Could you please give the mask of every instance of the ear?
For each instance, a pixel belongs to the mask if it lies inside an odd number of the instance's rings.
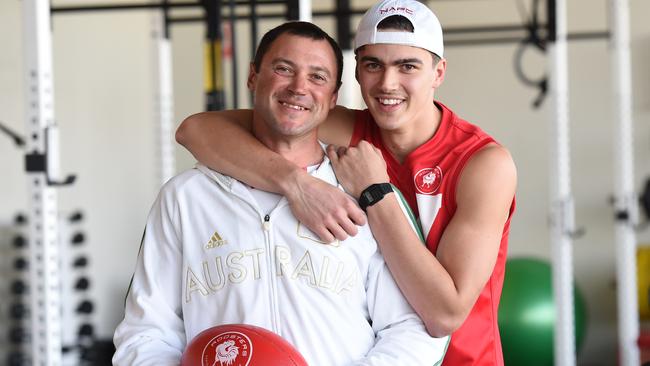
[[[257,79],[257,74],[255,70],[255,64],[251,62],[249,65],[249,74],[247,80],[247,85],[248,89],[252,92],[255,90]]]
[[[355,53],[355,78],[358,83],[359,81],[359,65],[358,56],[356,52]]]
[[[446,59],[443,58],[435,65],[434,70],[434,83],[433,85],[434,89],[440,87],[444,80],[445,75],[446,71]]]
[[[331,97],[329,109],[331,110],[332,109],[336,106],[338,95],[338,91],[337,91],[333,93]],[[340,88],[339,89],[340,91]]]

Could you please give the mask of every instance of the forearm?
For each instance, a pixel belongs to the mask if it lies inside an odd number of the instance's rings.
[[[304,179],[307,174],[301,169],[269,149],[253,136],[248,125],[244,123],[229,122],[222,120],[221,114],[217,122],[216,115],[207,112],[193,115],[185,119],[179,127],[176,133],[176,141],[187,148],[198,161],[214,170],[233,177],[250,185],[263,190],[287,195],[293,191],[297,180]],[[234,111],[231,113],[246,113],[243,111]]]
[[[287,197],[292,211],[298,220],[314,232],[325,242],[330,242],[336,239],[343,240],[349,235],[356,235],[357,230],[356,225],[365,224],[365,217],[362,212],[350,198],[338,189],[318,179],[311,177],[307,172],[269,149],[253,136],[250,128],[252,116],[252,111],[223,111],[215,113],[201,113],[188,117],[177,130],[176,137],[177,141],[184,146],[202,163],[212,169],[231,176],[250,185],[262,190],[278,193]]]
[[[462,296],[451,275],[425,246],[414,231],[406,218],[407,214],[401,215],[402,210],[396,192],[387,195],[377,203],[367,208],[367,214],[372,232],[398,285],[411,305],[422,319],[431,335],[439,336],[448,334],[461,324],[473,303],[469,296]],[[343,185],[353,196],[358,198],[364,189],[375,183],[388,182],[389,178],[386,172],[386,165],[379,150],[367,142],[361,141],[356,147],[334,150],[329,148],[328,155],[332,160],[339,179]]]
[[[380,247],[386,262],[401,291],[424,322],[429,334],[437,337],[448,335],[461,325],[473,305],[473,300],[464,298],[448,272],[420,240],[417,235],[411,228],[405,216],[395,213],[401,210],[395,194],[389,194],[378,203],[368,208],[368,220],[373,233]]]

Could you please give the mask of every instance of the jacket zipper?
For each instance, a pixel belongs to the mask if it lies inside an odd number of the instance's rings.
[[[274,279],[273,260],[274,255],[273,251],[274,247],[272,242],[271,235],[272,224],[270,221],[270,214],[265,214],[262,224],[265,238],[267,254],[267,266],[269,270],[269,282],[271,290],[271,297],[270,302],[272,315],[271,319],[272,321],[273,331],[280,334],[278,314],[277,291],[277,284]]]
[[[275,280],[274,267],[274,259],[275,254],[273,250],[274,246],[272,242],[271,235],[272,224],[270,220],[270,214],[265,214],[262,223],[262,229],[264,233],[266,250],[267,250],[267,263],[269,276],[268,281],[270,285],[271,291],[270,306],[271,304],[271,321],[274,332],[282,336],[279,327],[278,297],[277,294],[277,284]],[[239,194],[233,194],[243,202],[252,207],[254,211],[260,214],[257,207],[250,202],[247,198],[245,198]],[[283,206],[286,205],[286,200],[283,204],[282,201],[272,210],[274,211]]]

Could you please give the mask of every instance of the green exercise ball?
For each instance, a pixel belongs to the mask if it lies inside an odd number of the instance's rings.
[[[548,262],[542,260],[529,258],[514,258],[507,260],[503,289],[498,314],[504,361],[506,366],[517,366],[521,365],[532,366],[552,366],[554,362],[554,327],[556,320],[553,296],[551,267]],[[576,350],[579,349],[585,334],[587,317],[585,302],[578,289],[574,286],[574,307]]]

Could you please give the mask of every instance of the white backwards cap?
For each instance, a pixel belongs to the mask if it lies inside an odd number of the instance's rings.
[[[356,33],[354,49],[371,44],[394,44],[412,46],[422,48],[434,53],[442,58],[444,51],[442,28],[438,18],[426,5],[414,0],[383,0],[376,4],[366,12],[360,22]],[[402,31],[378,31],[377,26],[383,19],[394,15],[399,15],[408,19],[413,24],[414,32]]]

